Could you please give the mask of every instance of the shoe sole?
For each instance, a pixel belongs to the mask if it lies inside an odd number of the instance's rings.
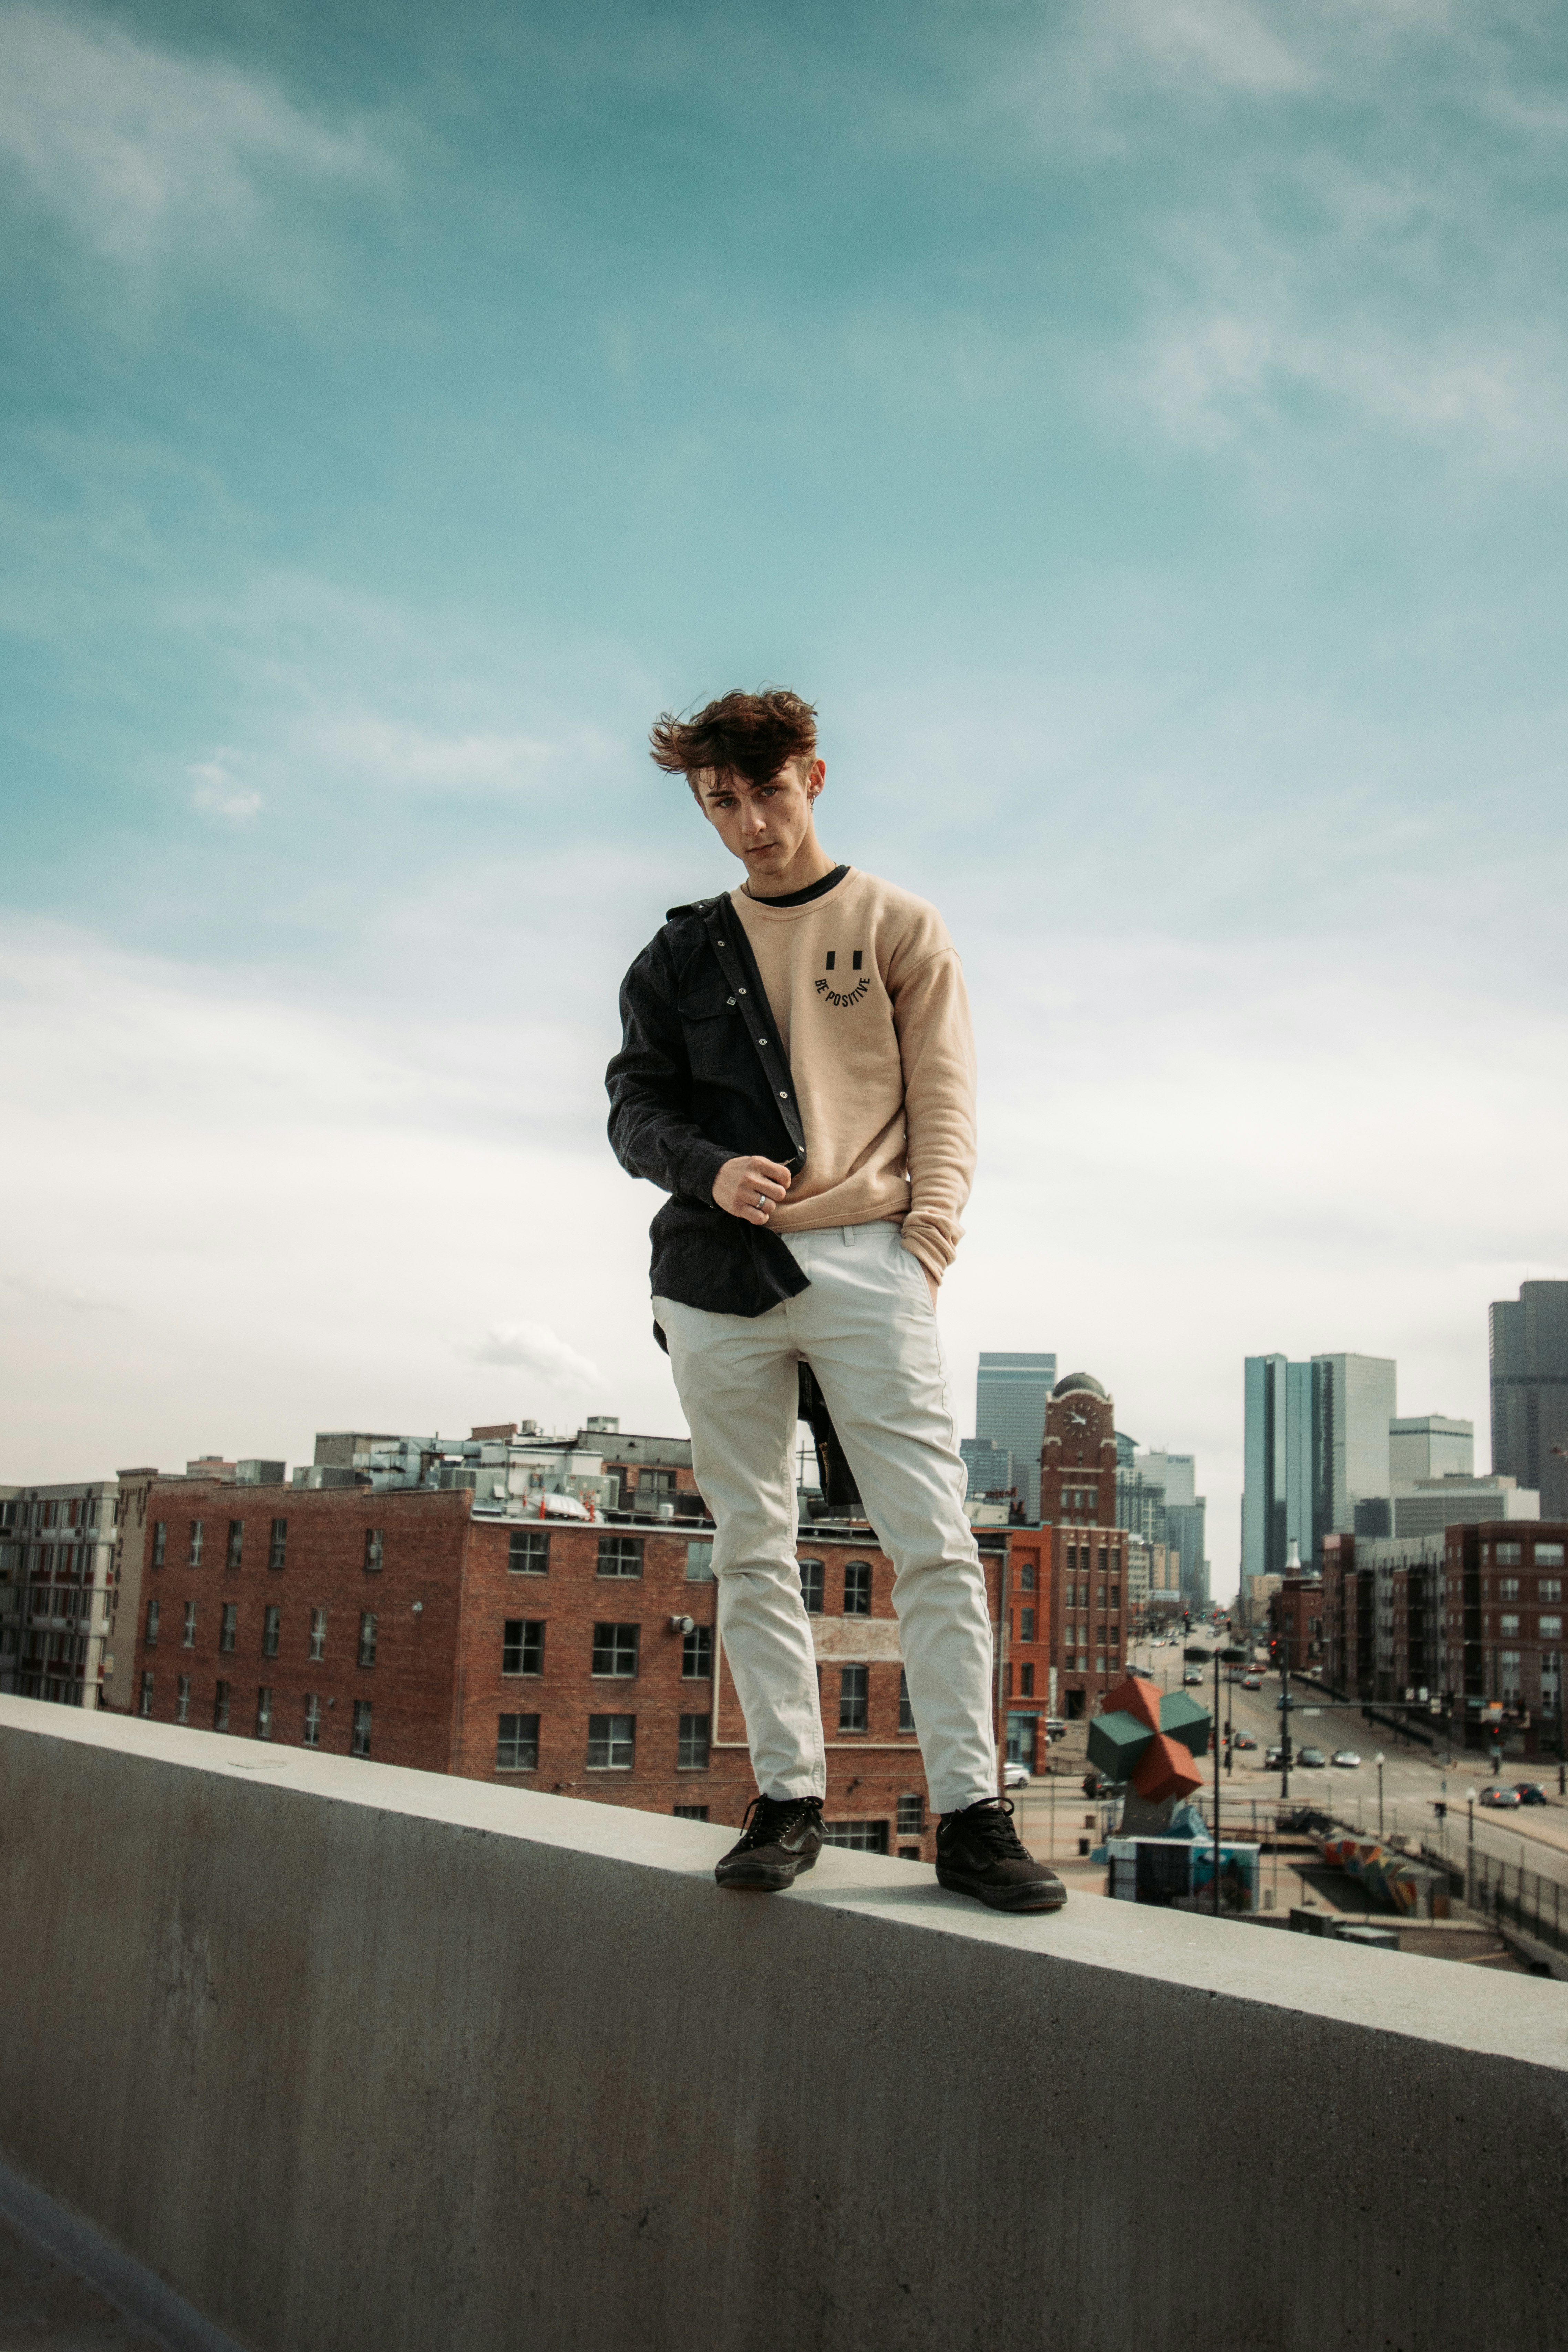
[[[1026,1885],[1012,1889],[999,1889],[937,1867],[937,1881],[943,1888],[978,1899],[990,1907],[1010,1912],[1042,1912],[1060,1910],[1067,1901],[1067,1889],[1059,1885],[1053,1888]]]
[[[742,1873],[739,1870],[726,1875],[716,1869],[716,1885],[727,1891],[777,1892],[787,1891],[800,1874],[813,1867],[817,1857],[814,1854],[797,1863],[785,1865],[755,1865]]]

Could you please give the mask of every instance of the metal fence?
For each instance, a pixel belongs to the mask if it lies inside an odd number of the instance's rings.
[[[1425,1859],[1447,1872],[1452,1888],[1478,1916],[1490,1919],[1500,1928],[1510,1926],[1556,1950],[1568,1952],[1568,1890],[1559,1882],[1472,1848],[1465,1867],[1425,1844],[1422,1849]]]

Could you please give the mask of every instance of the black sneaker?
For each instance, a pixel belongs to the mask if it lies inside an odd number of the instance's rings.
[[[784,1891],[792,1885],[798,1873],[812,1868],[824,1844],[820,1815],[822,1800],[816,1797],[776,1800],[759,1795],[748,1808],[739,1842],[716,1865],[715,1876],[719,1886],[756,1891]]]
[[[1051,1868],[1032,1859],[1013,1828],[1013,1804],[1005,1799],[988,1799],[941,1818],[938,1823],[936,1873],[941,1886],[973,1896],[992,1907],[1010,1911],[1056,1910],[1065,1905],[1068,1890]]]

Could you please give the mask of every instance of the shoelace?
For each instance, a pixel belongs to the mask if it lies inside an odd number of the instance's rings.
[[[1000,1858],[1031,1859],[1016,1832],[1012,1819],[1015,1810],[1011,1801],[1002,1800],[994,1803],[973,1809],[964,1817],[964,1829],[986,1844]]]
[[[820,1801],[806,1799],[778,1801],[759,1794],[750,1804],[743,1818],[742,1835],[738,1842],[738,1849],[748,1849],[771,1843],[789,1828],[803,1812],[819,1809]]]

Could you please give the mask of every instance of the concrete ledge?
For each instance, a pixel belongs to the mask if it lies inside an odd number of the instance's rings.
[[[1568,2186],[1568,1998],[1559,1986],[1086,1899],[1054,1918],[1007,1922],[946,1896],[911,1865],[833,1852],[789,1898],[720,1896],[709,1874],[730,1833],[655,1816],[0,1698],[0,2153],[251,2352],[754,2351],[817,2345],[889,2352],[1050,2346],[1054,2352],[1473,2352],[1477,2342],[1555,2340],[1560,2325],[1560,2217]]]

